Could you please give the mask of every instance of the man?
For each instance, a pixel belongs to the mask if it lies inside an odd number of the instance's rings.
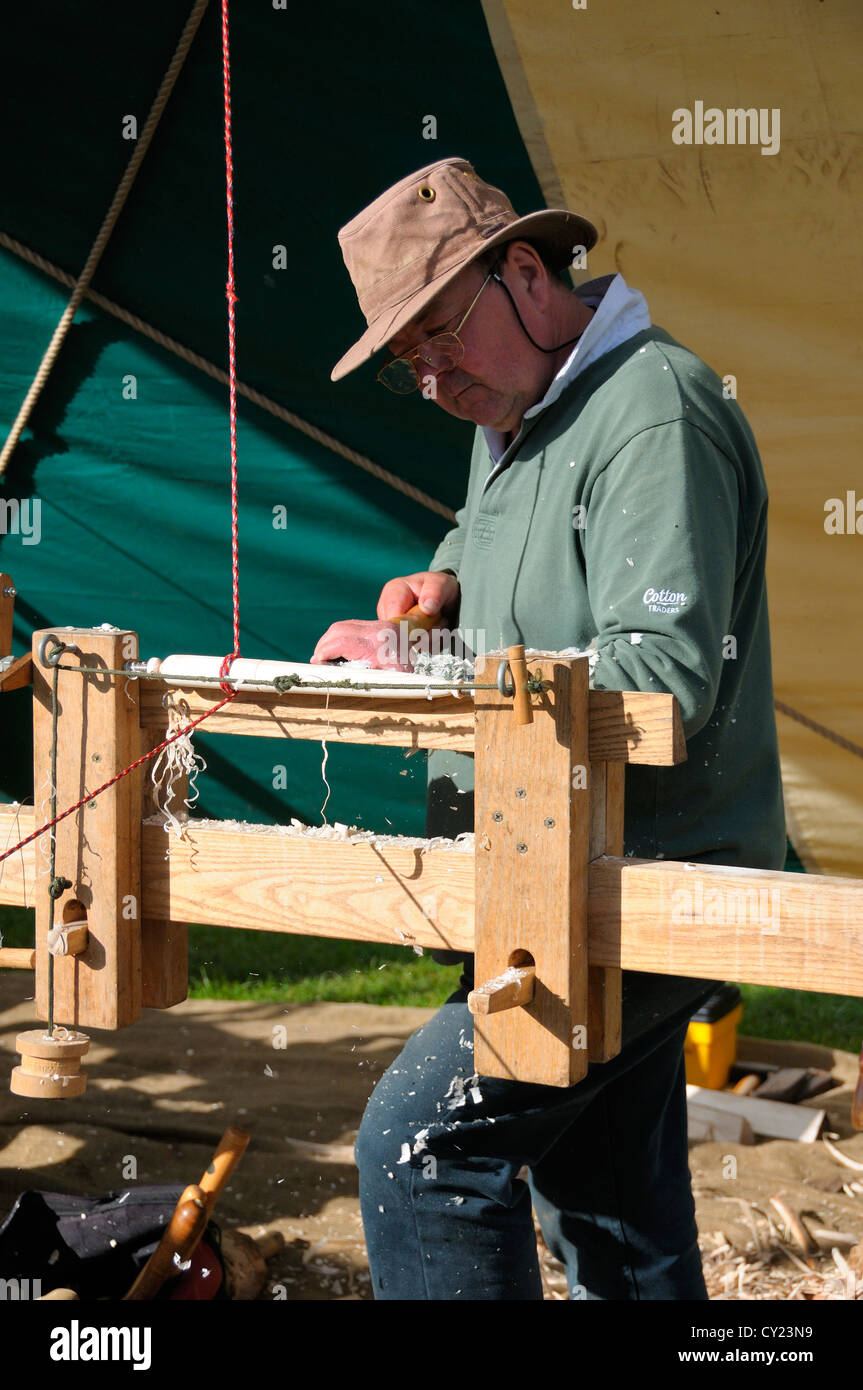
[[[617,275],[590,281],[573,293],[559,273],[597,240],[592,224],[566,211],[543,211],[519,219],[504,194],[479,180],[468,162],[452,158],[420,170],[387,191],[340,232],[340,243],[369,327],[332,372],[337,380],[387,344],[393,354],[379,378],[398,392],[419,387],[444,410],[477,426],[466,500],[426,571],[391,580],[382,588],[377,615],[383,621],[417,603],[496,650],[518,641],[539,649],[589,649],[593,688],[674,692],[680,703],[689,759],[675,768],[626,767],[625,852],[637,856],[782,868],[786,841],[773,710],[765,578],[767,492],[755,443],[743,415],[712,370],[650,321],[646,302]],[[687,1160],[683,1042],[689,1017],[714,982],[623,972],[623,1051],[569,1089],[476,1077],[472,1067],[471,960],[459,990],[411,1040],[370,1097],[357,1142],[361,1201],[375,1295],[382,1299],[538,1299],[542,1297],[530,1197],[550,1248],[565,1263],[571,1296],[593,1299],[705,1299]],[[430,760],[429,833],[454,833],[472,826],[470,759],[434,753]],[[357,656],[382,623],[336,623],[318,643],[313,661]]]

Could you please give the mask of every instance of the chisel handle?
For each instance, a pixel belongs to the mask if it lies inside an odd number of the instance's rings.
[[[441,621],[441,613],[428,614],[419,605],[415,605],[405,613],[393,615],[385,621],[408,625],[408,633],[418,630],[428,631],[439,625]]]

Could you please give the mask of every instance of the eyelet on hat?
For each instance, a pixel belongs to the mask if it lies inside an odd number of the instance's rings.
[[[418,196],[425,201],[429,202],[434,201],[436,194],[434,189],[427,185],[422,185],[418,191]]]

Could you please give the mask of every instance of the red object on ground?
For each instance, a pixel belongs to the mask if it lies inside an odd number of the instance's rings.
[[[181,1278],[170,1296],[170,1301],[208,1301],[214,1298],[223,1282],[223,1273],[220,1260],[212,1248],[202,1239],[192,1254],[190,1267],[184,1271]]]

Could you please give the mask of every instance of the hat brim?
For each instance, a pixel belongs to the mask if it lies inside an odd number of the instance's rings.
[[[530,214],[510,222],[493,235],[479,242],[473,251],[371,324],[356,343],[343,356],[332,370],[331,381],[339,380],[366,362],[426,308],[460,272],[490,249],[516,239],[536,240],[562,268],[572,263],[577,248],[582,247],[588,252],[596,243],[599,234],[591,223],[568,210],[549,209]]]

